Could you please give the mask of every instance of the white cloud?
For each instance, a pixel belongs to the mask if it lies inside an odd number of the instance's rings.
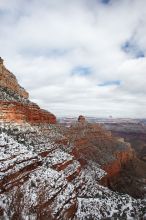
[[[89,1],[85,0],[44,0],[40,1],[36,0],[29,1],[25,0],[0,0],[0,46],[1,56],[5,59],[7,67],[14,72],[22,85],[30,92],[31,99],[39,103],[43,107],[53,112],[58,115],[74,115],[83,114],[97,116],[105,116],[112,115],[116,117],[146,117],[146,86],[146,57],[136,58],[135,54],[126,53],[121,49],[125,42],[132,40],[140,48],[145,56],[146,52],[146,41],[145,37],[146,33],[145,25],[146,21],[146,14],[145,10],[146,4],[145,0],[111,0],[109,4],[105,5],[98,0],[93,0]],[[72,71],[77,67],[86,67],[91,69],[91,74],[84,75],[72,75]],[[120,85],[102,86],[104,87],[97,86],[101,83],[116,80],[122,81]]]

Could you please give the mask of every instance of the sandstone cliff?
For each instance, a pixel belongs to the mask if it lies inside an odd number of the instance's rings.
[[[44,110],[40,109],[40,107],[34,103],[30,102],[28,99],[29,95],[28,92],[19,85],[16,78],[11,72],[6,69],[3,63],[3,59],[0,59],[0,121],[10,122],[25,123],[23,122],[34,123],[49,123],[53,124],[56,123],[56,117],[51,113]]]
[[[140,122],[135,122],[137,123],[114,123],[114,125],[109,123],[109,124],[106,125],[107,129],[112,131],[110,132],[112,132],[114,136],[118,136],[123,137],[126,141],[130,142],[132,146],[135,150],[139,159],[140,159],[146,162],[146,126],[144,123]]]
[[[17,80],[14,74],[12,73],[8,70],[6,68],[3,63],[3,61],[1,57],[0,60],[0,87],[5,88],[16,93],[22,97],[27,99],[29,96],[28,92],[18,84]]]
[[[23,123],[27,122],[32,124],[41,123],[49,123],[53,124],[56,123],[56,117],[52,114],[47,111],[40,109],[39,106],[34,103],[31,102],[28,104],[27,105],[23,103],[15,102],[0,101],[0,121],[11,122]]]

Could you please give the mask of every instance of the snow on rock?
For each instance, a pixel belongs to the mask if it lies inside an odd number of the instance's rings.
[[[145,207],[145,201],[140,200],[136,200],[127,195],[123,195],[113,192],[107,188],[99,185],[99,181],[106,173],[101,168],[99,164],[90,160],[83,167],[78,160],[72,155],[64,151],[64,147],[56,142],[64,138],[60,132],[58,127],[53,125],[37,126],[31,126],[27,124],[23,125],[23,126],[15,124],[1,124],[0,131],[0,218],[9,220],[14,219],[22,219],[26,220],[31,219],[35,220],[40,219],[43,215],[47,219],[73,220],[100,219],[108,217],[115,217],[118,219],[138,219],[146,212]]]
[[[46,162],[48,162],[50,166],[58,165],[59,164],[63,164],[68,161],[72,161],[73,160],[73,156],[69,155],[71,154],[66,153],[59,149],[58,149],[56,150],[55,150],[51,153],[50,153],[46,159]]]
[[[89,219],[94,219],[96,220],[101,219],[107,217],[114,217],[117,219],[138,219],[140,206],[138,208],[138,202],[127,195],[121,196],[115,193],[108,192],[108,191],[103,189],[102,194],[99,198],[78,198],[78,208],[75,219],[82,219],[80,220]]]

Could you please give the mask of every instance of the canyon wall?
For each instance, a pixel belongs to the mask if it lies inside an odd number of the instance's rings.
[[[0,101],[0,121],[10,122],[25,123],[23,122],[34,123],[49,123],[53,124],[56,123],[56,117],[52,114],[47,111],[40,109],[39,106],[33,103],[31,103],[28,105],[26,105],[22,103],[12,102]]]
[[[131,147],[129,144],[125,143],[125,144],[129,145],[125,150],[117,152],[113,155],[115,155],[115,159],[113,161],[106,163],[102,166],[102,169],[106,171],[107,174],[101,179],[101,183],[106,186],[109,186],[111,184],[113,176],[115,179],[117,175],[118,176],[119,176],[121,172],[127,165],[130,162],[134,160],[135,160],[136,156],[135,152]]]
[[[16,77],[10,71],[6,69],[3,63],[3,61],[0,57],[0,87],[1,91],[0,98],[0,121],[10,122],[25,123],[23,122],[34,123],[49,123],[53,124],[56,123],[56,119],[55,115],[40,108],[37,104],[33,103],[28,100],[29,96],[28,92],[18,84]]]
[[[146,126],[141,119],[141,122],[129,123],[117,123],[111,124],[109,123],[104,126],[108,127],[106,128],[111,131],[113,135],[119,137],[123,137],[127,142],[131,143],[132,147],[133,147],[137,154],[138,158],[146,162]]]
[[[73,155],[80,160],[83,164],[87,164],[85,163],[90,160],[97,162],[101,165],[102,169],[106,171],[107,173],[108,174],[104,177],[107,178],[120,174],[119,173],[126,164],[127,163],[132,160],[136,157],[135,152],[129,143],[125,142],[123,138],[116,138],[112,136],[111,132],[104,129],[104,127],[98,124],[91,124],[87,122],[84,118],[80,116],[77,123],[74,123],[68,130],[69,134],[67,134],[67,137],[71,144],[73,143],[74,146],[72,150]]]
[[[28,92],[18,84],[17,80],[14,74],[12,73],[4,66],[2,58],[0,58],[0,87],[6,88],[16,93],[22,97],[27,99],[29,96]]]

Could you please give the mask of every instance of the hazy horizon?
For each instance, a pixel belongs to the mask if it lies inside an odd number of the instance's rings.
[[[110,116],[100,117],[92,115],[88,116],[90,115],[82,115],[86,118],[91,118],[102,119],[114,119],[112,120],[121,119],[138,120],[146,120],[146,118],[141,118],[143,117],[139,118],[135,118],[127,117],[128,118],[124,117],[126,118],[122,117],[113,117],[112,115],[112,118]],[[58,118],[77,118],[80,116],[78,115],[63,115],[61,116],[56,117]]]

